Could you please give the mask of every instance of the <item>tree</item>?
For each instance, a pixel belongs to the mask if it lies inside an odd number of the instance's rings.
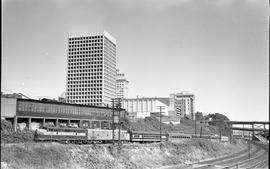
[[[198,121],[200,121],[204,119],[202,112],[197,112],[195,115],[195,119]]]
[[[228,135],[230,131],[229,128],[228,124],[224,121],[229,121],[229,118],[228,117],[224,115],[219,113],[214,113],[216,114],[209,114],[205,116],[206,121],[207,120],[211,120],[210,119],[212,120],[208,122],[210,123],[208,124],[218,127],[219,131],[223,133],[222,134]]]

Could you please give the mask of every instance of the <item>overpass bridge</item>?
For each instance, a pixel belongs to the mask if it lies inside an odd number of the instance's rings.
[[[234,136],[234,133],[239,132],[246,133],[241,136],[248,137],[250,137],[250,133],[251,135],[251,139],[255,139],[256,138],[261,141],[263,142],[267,142],[269,141],[265,138],[266,137],[269,137],[269,126],[270,122],[268,121],[226,121],[229,127],[231,132],[230,138],[231,140]],[[264,137],[261,136],[264,135],[265,137]]]

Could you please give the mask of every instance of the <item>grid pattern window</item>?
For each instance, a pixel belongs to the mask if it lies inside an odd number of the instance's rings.
[[[118,69],[117,68],[116,83],[116,92],[117,98],[125,98],[127,97],[128,83],[130,83],[126,80],[125,75],[126,74],[121,73],[120,74]]]
[[[111,102],[111,98],[115,98],[116,96],[116,45],[105,36],[104,37],[104,101],[105,103],[109,103]]]
[[[89,36],[69,37],[68,42],[68,60],[67,65],[67,82],[66,87],[67,99],[68,103],[82,104],[98,106],[104,106],[104,104],[109,104],[105,101],[111,100],[114,95],[115,83],[114,71],[116,68],[116,45],[108,41],[104,35],[97,35],[93,36]]]
[[[117,80],[116,90],[118,92],[116,93],[118,98],[126,98],[128,87],[127,88],[128,82],[125,80]]]

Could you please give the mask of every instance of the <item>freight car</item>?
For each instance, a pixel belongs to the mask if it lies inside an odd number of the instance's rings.
[[[41,132],[36,131],[35,137],[35,141],[50,141],[61,142],[70,143],[68,142],[75,143],[105,143],[112,142],[113,139],[112,130],[96,129],[89,129],[67,128],[45,127],[45,131]],[[156,132],[134,131],[120,130],[120,138],[121,142],[159,142],[160,140],[160,133]],[[114,134],[114,140],[118,140],[119,135],[119,131],[115,129]],[[161,136],[162,141],[168,141],[168,135],[164,133]]]

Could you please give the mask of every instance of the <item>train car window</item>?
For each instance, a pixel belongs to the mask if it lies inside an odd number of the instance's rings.
[[[18,111],[25,111],[25,104],[23,104],[20,102],[19,101],[18,107]]]
[[[41,106],[44,106],[40,103],[37,103],[37,112],[41,112],[39,113],[43,112],[43,107]]]
[[[29,111],[32,112],[33,112],[33,104],[29,104]]]
[[[49,104],[50,110],[50,112],[54,114],[55,112],[55,105],[51,104]]]
[[[75,114],[75,109],[72,105],[70,108],[71,110],[71,114]]]
[[[66,107],[65,106],[61,106],[62,108],[63,113],[66,114],[67,114]]]
[[[42,113],[45,112],[45,104],[41,103],[41,111]]]
[[[57,113],[62,114],[63,112],[63,106],[59,106],[59,105],[56,107]]]

